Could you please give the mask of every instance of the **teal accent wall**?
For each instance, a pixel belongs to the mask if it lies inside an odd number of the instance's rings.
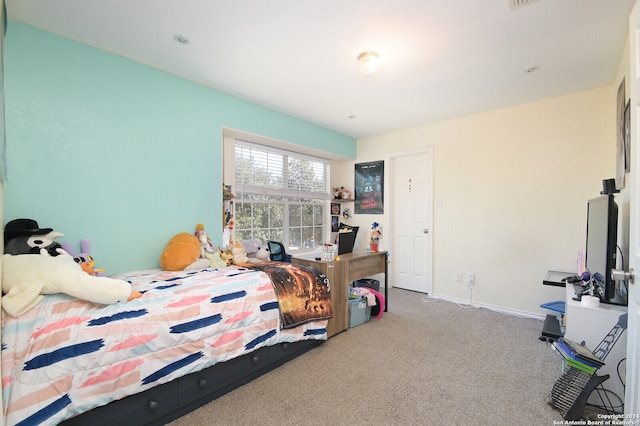
[[[193,232],[197,223],[203,223],[213,241],[220,241],[222,224],[222,127],[228,127],[317,149],[355,159],[357,141],[344,135],[256,105],[106,52],[10,20],[6,39],[5,74],[6,130],[8,178],[5,188],[5,221],[23,217],[36,219],[42,227],[51,227],[65,234],[63,240],[77,246],[82,238],[90,238],[97,267],[105,268],[109,274],[158,266],[158,259],[170,237],[179,232]]]

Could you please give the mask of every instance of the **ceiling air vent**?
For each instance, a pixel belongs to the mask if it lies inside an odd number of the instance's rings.
[[[508,5],[511,11],[515,10],[528,5],[537,1],[539,0],[507,0]]]

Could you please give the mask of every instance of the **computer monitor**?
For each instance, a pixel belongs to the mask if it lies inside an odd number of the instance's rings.
[[[358,229],[359,231],[359,226],[354,226],[346,224],[341,222],[339,225],[338,231],[343,230],[349,230],[353,232],[354,234],[354,238],[357,237]]]
[[[339,232],[337,237],[338,241],[338,255],[349,253],[353,251],[355,240],[355,233],[351,231],[345,232]]]
[[[626,305],[626,295],[621,295],[617,288],[617,283],[611,278],[611,271],[616,267],[618,212],[618,207],[614,200],[614,194],[606,194],[587,201],[587,227],[586,236],[585,267],[598,284],[601,302]]]

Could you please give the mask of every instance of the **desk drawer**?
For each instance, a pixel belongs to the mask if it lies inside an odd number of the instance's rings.
[[[386,256],[383,254],[378,255],[349,259],[349,268],[347,280],[350,282],[361,278],[379,273],[384,273],[385,269]]]
[[[121,424],[123,417],[127,419],[126,424],[135,425],[142,425],[147,424],[172,412],[179,408],[178,389],[178,379],[170,382],[110,403],[109,405],[99,407],[67,420],[61,424],[65,426],[84,426],[88,425],[97,426],[111,426]]]
[[[213,367],[181,377],[179,383],[179,390],[180,406],[184,406],[197,400],[208,396],[216,391],[221,390],[246,376],[250,375],[269,364],[270,360],[270,351],[268,347],[264,347],[255,351],[213,366]]]

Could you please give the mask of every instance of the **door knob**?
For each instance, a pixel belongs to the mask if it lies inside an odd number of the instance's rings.
[[[634,283],[635,276],[635,272],[633,268],[630,268],[629,271],[625,271],[618,269],[612,269],[611,272],[611,278],[615,281],[621,281],[628,280],[632,283]]]
[[[429,230],[425,228],[424,230],[423,228],[423,233],[428,234],[429,232]]]

